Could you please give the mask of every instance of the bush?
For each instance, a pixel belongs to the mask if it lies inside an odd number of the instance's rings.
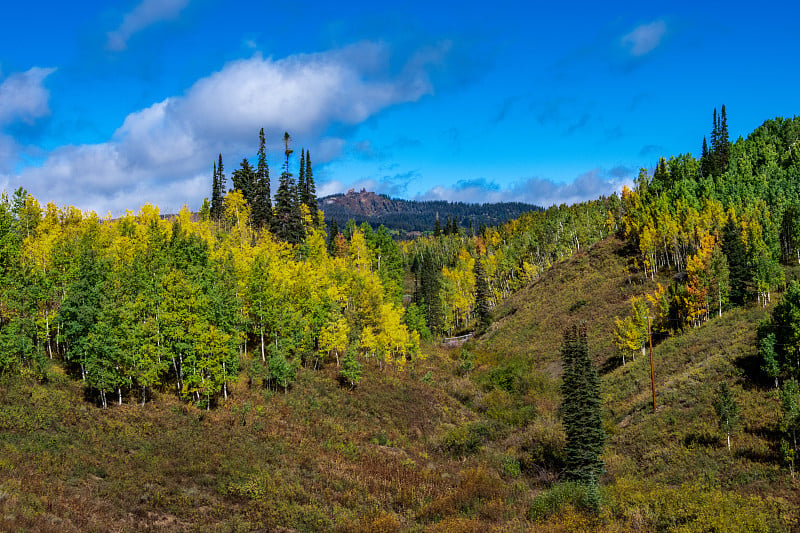
[[[484,442],[497,440],[503,437],[507,434],[508,428],[505,424],[495,420],[480,420],[461,426],[454,427],[446,432],[439,441],[439,448],[454,457],[459,458],[474,454],[480,450],[481,446]]]
[[[583,484],[575,482],[566,482],[553,485],[550,489],[537,496],[533,501],[529,510],[529,518],[534,521],[541,521],[557,514],[563,514],[570,509],[597,514],[600,508],[601,500],[599,488],[596,484]]]

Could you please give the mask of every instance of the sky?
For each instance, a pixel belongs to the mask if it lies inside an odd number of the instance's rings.
[[[713,110],[725,104],[731,140],[744,137],[766,119],[798,115],[800,38],[796,36],[797,3],[781,2],[760,9],[746,3],[670,2],[458,2],[406,0],[401,2],[325,1],[148,0],[59,2],[8,2],[0,26],[0,191],[23,187],[39,200],[117,215],[150,202],[171,213],[186,205],[195,211],[210,194],[214,161],[221,152],[227,177],[245,157],[255,163],[259,129],[264,127],[274,191],[283,161],[282,133],[290,132],[296,157],[302,147],[310,151],[318,197],[362,188],[398,198],[474,202],[522,201],[544,206],[581,201],[613,193],[663,156],[699,153],[703,137],[710,134]]]

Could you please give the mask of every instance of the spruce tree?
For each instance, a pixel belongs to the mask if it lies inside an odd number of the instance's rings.
[[[316,189],[313,177],[313,172],[311,163],[310,152],[306,150],[306,154],[305,162],[306,160],[305,181],[305,195],[304,202],[308,207],[312,217],[312,219],[316,224],[318,210],[317,206]]]
[[[287,131],[284,135],[285,151],[285,161],[275,198],[275,211],[272,226],[273,233],[279,238],[291,244],[299,244],[305,236],[301,213],[297,198],[297,188],[289,168],[289,159],[293,151],[289,147],[291,139]]]
[[[270,188],[269,171],[266,156],[265,135],[262,127],[259,133],[259,142],[258,159],[255,174],[255,186],[254,195],[252,203],[252,214],[253,222],[256,227],[269,227],[271,221],[272,211],[271,193]]]
[[[478,322],[478,328],[479,332],[485,331],[491,324],[492,319],[490,308],[490,302],[491,294],[487,280],[482,258],[478,256],[475,261],[473,273],[475,278],[475,298],[476,314]]]
[[[335,254],[336,248],[336,238],[339,233],[338,224],[336,219],[332,219],[328,233],[327,248],[329,254],[332,258]]]
[[[710,176],[710,156],[707,141],[705,136],[704,136],[702,144],[700,164],[701,172],[701,176]]]
[[[213,164],[213,169],[212,192],[211,199],[210,214],[212,218],[217,219],[218,217],[222,200],[219,196],[219,192],[218,173],[216,164],[215,160]]]
[[[718,172],[722,173],[726,171],[728,165],[730,153],[729,133],[728,132],[727,117],[725,105],[723,104],[721,108],[718,143],[717,149],[718,153],[717,157],[718,161]]]
[[[605,467],[600,457],[604,446],[605,434],[602,425],[599,376],[589,355],[586,325],[570,326],[565,332],[561,350],[563,363],[562,400],[561,410],[566,436],[566,474],[568,479],[591,485],[596,484]]]
[[[220,219],[224,211],[223,202],[226,192],[226,184],[221,152],[218,157],[218,162],[215,168],[215,174],[213,184],[211,214],[214,219]]]
[[[741,237],[741,228],[731,215],[726,222],[722,232],[722,250],[726,257],[728,262],[730,291],[729,296],[730,302],[735,305],[743,305],[750,297],[750,290],[752,275],[745,245]]]
[[[297,189],[298,201],[298,205],[306,205],[306,184],[305,173],[306,169],[305,164],[305,150],[301,148],[301,156],[298,175]]]
[[[431,253],[423,253],[416,264],[419,278],[416,295],[416,301],[419,306],[424,306],[426,322],[432,332],[437,333],[441,331],[442,327],[442,304],[440,295],[441,283],[441,267],[435,260]]]
[[[251,207],[252,206],[256,188],[256,177],[255,172],[247,159],[248,158],[243,158],[239,168],[233,171],[232,177],[233,189],[241,191],[243,197]]]

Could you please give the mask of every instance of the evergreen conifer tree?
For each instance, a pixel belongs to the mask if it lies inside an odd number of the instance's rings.
[[[604,446],[605,436],[602,425],[599,376],[589,355],[586,329],[585,325],[573,325],[565,331],[561,350],[563,359],[562,404],[561,409],[566,436],[566,474],[569,479],[594,486],[605,468],[600,457]]]
[[[218,157],[218,162],[215,169],[215,179],[213,180],[213,184],[211,212],[212,218],[218,219],[222,216],[223,210],[223,200],[226,193],[226,183],[221,152]]]
[[[735,305],[743,305],[749,298],[749,292],[752,276],[745,245],[741,237],[741,229],[739,224],[730,216],[722,230],[722,250],[726,256],[729,270],[730,302]]]
[[[475,278],[475,297],[476,313],[478,321],[478,330],[482,332],[486,330],[491,324],[491,320],[490,301],[491,295],[484,268],[482,259],[479,255],[475,260],[473,273]]]
[[[305,195],[304,202],[308,207],[313,221],[317,221],[317,214],[318,210],[317,206],[316,189],[313,177],[313,172],[311,163],[310,152],[306,149],[305,160],[306,164],[305,177]]]
[[[327,246],[328,253],[332,258],[335,254],[336,248],[336,238],[339,233],[338,224],[336,219],[332,219],[328,233]]]
[[[719,130],[718,144],[717,151],[718,167],[717,169],[719,173],[725,172],[727,169],[730,153],[729,135],[728,130],[726,109],[724,103],[721,108]]]
[[[705,136],[704,136],[702,144],[700,164],[701,172],[701,176],[710,176],[710,158],[707,141]]]
[[[305,150],[301,148],[301,156],[298,175],[297,190],[298,201],[298,205],[302,205],[306,204],[306,184],[305,173],[306,169],[305,162]]]
[[[222,200],[219,196],[219,192],[218,173],[216,163],[214,160],[213,167],[213,171],[212,190],[210,211],[210,215],[214,218],[218,218],[218,213],[219,213]]]
[[[243,197],[251,207],[252,206],[256,188],[256,175],[254,170],[247,159],[248,158],[243,158],[239,169],[234,170],[232,177],[233,189],[241,191]]]
[[[272,214],[272,208],[269,173],[266,157],[265,137],[263,128],[260,129],[259,136],[259,142],[258,159],[255,174],[255,184],[254,195],[252,203],[252,216],[253,222],[256,227],[269,227]]]
[[[289,159],[293,151],[289,147],[291,139],[288,132],[284,134],[285,152],[285,161],[275,198],[275,209],[272,227],[273,233],[279,238],[292,244],[299,244],[305,236],[301,211],[298,204],[297,193],[297,188],[289,168]]]
[[[441,283],[441,268],[430,253],[423,253],[416,265],[419,273],[419,281],[417,287],[416,301],[420,307],[424,305],[426,322],[429,328],[432,332],[440,332],[442,328],[442,304],[440,295]]]

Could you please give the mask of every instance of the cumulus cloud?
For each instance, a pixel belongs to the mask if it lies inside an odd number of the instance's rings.
[[[107,34],[107,48],[113,51],[121,51],[127,49],[127,42],[133,35],[157,22],[175,18],[188,3],[188,0],[144,0],[131,11],[125,15],[119,27]]]
[[[637,57],[644,56],[659,46],[667,31],[666,23],[662,20],[658,20],[650,23],[638,26],[621,38],[621,44],[632,56]]]
[[[571,182],[560,183],[540,178],[530,178],[517,183],[509,188],[503,188],[494,182],[484,178],[460,181],[451,187],[437,186],[417,196],[417,200],[436,200],[457,201],[469,203],[523,202],[546,207],[553,205],[568,204],[590,200],[609,195],[620,191],[623,185],[633,183],[631,174],[622,175],[622,167],[617,167],[606,173],[600,169],[595,169],[580,175]]]
[[[386,74],[389,51],[381,44],[364,42],[341,49],[315,54],[298,55],[279,60],[257,56],[227,64],[219,71],[197,81],[182,95],[169,98],[127,116],[108,142],[93,145],[65,146],[54,150],[40,167],[24,169],[16,178],[38,197],[43,196],[97,210],[135,208],[143,190],[149,191],[146,200],[162,204],[197,204],[208,194],[207,187],[193,187],[201,174],[209,184],[211,161],[217,152],[241,154],[254,151],[258,129],[264,126],[268,144],[275,145],[283,131],[291,129],[292,136],[314,140],[314,161],[320,163],[340,154],[345,143],[344,139],[324,137],[332,124],[357,124],[391,105],[417,100],[432,91],[423,63],[418,62],[395,75]],[[228,160],[226,167],[232,169],[239,161]]]
[[[406,197],[410,183],[418,179],[421,175],[418,170],[412,170],[407,172],[391,175],[382,176],[380,179],[368,178],[361,179],[349,183],[345,183],[339,180],[328,180],[317,186],[317,191],[318,197],[322,197],[345,192],[351,189],[358,191],[362,189],[380,194],[384,194],[392,198],[401,197]]]
[[[12,74],[0,83],[0,127],[16,120],[21,120],[30,124],[36,119],[48,115],[50,111],[48,105],[49,93],[43,85],[44,79],[54,72],[54,68],[46,68],[34,67],[25,72]]]

